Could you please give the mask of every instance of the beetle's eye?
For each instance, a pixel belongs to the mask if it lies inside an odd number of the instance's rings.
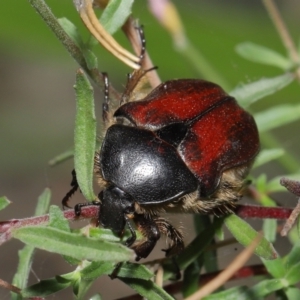
[[[121,124],[127,126],[135,126],[135,124],[133,123],[128,119],[124,117],[116,117],[116,120],[117,124]]]

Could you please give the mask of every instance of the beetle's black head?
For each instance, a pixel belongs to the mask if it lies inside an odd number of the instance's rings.
[[[112,185],[98,194],[100,200],[101,200],[99,220],[103,227],[112,229],[112,230],[119,235],[121,234],[125,226],[125,215],[128,214],[134,213],[134,202],[131,196],[126,193],[117,187]]]

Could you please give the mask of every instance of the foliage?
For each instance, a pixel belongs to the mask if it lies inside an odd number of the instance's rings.
[[[184,272],[182,290],[177,282],[164,289],[152,280],[155,275],[145,265],[129,262],[133,257],[133,251],[122,245],[120,239],[107,230],[88,226],[80,230],[70,229],[68,222],[58,207],[51,206],[49,212],[49,222],[32,226],[24,226],[13,228],[11,236],[25,243],[24,249],[19,252],[19,266],[12,283],[20,290],[12,292],[13,299],[45,297],[71,286],[76,299],[83,299],[91,284],[101,276],[114,274],[117,263],[119,267],[117,277],[143,297],[150,299],[174,299],[167,291],[182,292],[185,298],[194,293],[203,282],[200,273],[202,269],[215,275],[220,271],[216,261],[215,238],[223,236],[222,225],[224,223],[236,240],[247,248],[258,233],[250,225],[236,215],[231,215],[224,218],[214,218],[212,222],[207,216],[195,216],[195,225],[198,235],[176,259],[178,267]],[[98,68],[97,56],[94,52],[95,42],[91,36],[85,41],[73,23],[65,18],[57,20],[43,0],[28,0],[40,14],[81,68],[76,74],[76,102],[75,143],[74,150],[55,158],[53,162],[58,163],[74,154],[75,167],[80,188],[85,198],[89,201],[95,200],[93,188],[93,159],[96,147],[96,126],[93,93],[90,81],[99,86],[103,86]],[[205,299],[263,299],[272,293],[287,299],[298,299],[300,291],[296,286],[300,281],[299,265],[300,257],[300,241],[291,242],[291,250],[285,257],[280,257],[272,245],[276,238],[277,221],[265,219],[263,225],[265,237],[261,239],[255,250],[255,254],[261,258],[263,272],[257,273],[253,272],[251,276],[262,275],[261,280],[252,286],[239,286],[219,291],[205,297]],[[244,108],[251,109],[251,105],[275,93],[299,79],[297,75],[298,65],[293,58],[283,56],[275,50],[248,42],[236,46],[237,53],[251,62],[274,66],[281,70],[278,76],[263,78],[247,84],[239,85],[230,92]],[[74,271],[47,279],[28,287],[27,281],[35,247],[63,255],[66,261],[75,266]],[[300,119],[299,104],[275,104],[271,107],[254,113],[260,132],[271,135],[271,130]],[[112,34],[120,29],[131,13],[133,1],[121,1],[113,0],[104,10],[100,19],[107,30]],[[272,193],[283,190],[278,178],[269,179],[263,174],[253,179],[255,194],[254,198],[263,206],[277,206],[271,198]],[[196,51],[184,35],[180,32],[183,43],[176,41],[177,46],[181,45],[179,50],[187,61],[195,63],[202,73],[215,74],[209,63],[203,64],[202,53]],[[261,168],[271,161],[291,156],[278,143],[268,148],[268,138],[262,135],[263,148],[253,167]],[[45,214],[48,209],[51,192],[47,189],[39,199],[36,215]],[[172,279],[176,271],[172,260],[166,259],[160,264],[164,269],[164,280]],[[0,200],[0,210],[4,209],[11,203],[3,196]],[[300,173],[285,174],[294,179],[300,179]],[[180,38],[169,28],[175,40]],[[288,172],[288,167],[282,159],[282,165]],[[227,82],[219,74],[220,81]],[[168,14],[172,12],[169,6]],[[159,20],[162,24],[166,21]],[[151,31],[150,25],[147,30]]]

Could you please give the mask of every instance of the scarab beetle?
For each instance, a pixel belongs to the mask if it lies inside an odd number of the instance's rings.
[[[131,100],[135,87],[147,71],[140,70],[132,73],[121,100],[121,104],[114,112],[110,112],[108,98],[108,84],[106,80],[106,100],[103,106],[104,121],[107,128],[101,148],[95,157],[95,170],[101,190],[98,196],[100,201],[94,204],[100,205],[99,216],[99,224],[121,235],[127,224],[132,235],[125,243],[136,252],[136,260],[148,257],[162,233],[170,239],[170,245],[165,255],[173,255],[182,250],[184,246],[182,234],[165,219],[159,216],[162,211],[178,210],[205,213],[212,211],[228,212],[241,197],[246,177],[253,161],[259,150],[259,138],[257,128],[253,117],[239,106],[234,98],[225,93],[218,85],[204,80],[190,79],[171,80],[161,84],[142,99]],[[68,200],[78,187],[75,172],[73,172],[73,187],[63,200],[63,205],[67,205]],[[132,222],[144,236],[144,240],[137,242]],[[84,204],[75,206],[75,213],[80,216],[80,209]]]

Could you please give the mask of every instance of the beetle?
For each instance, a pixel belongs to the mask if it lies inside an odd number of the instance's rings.
[[[95,156],[95,172],[100,189],[99,199],[91,205],[99,205],[99,224],[122,236],[126,225],[132,234],[124,243],[135,251],[137,261],[148,256],[155,246],[161,234],[166,235],[170,241],[169,249],[164,250],[167,256],[177,255],[184,247],[183,234],[164,218],[160,217],[161,212],[176,211],[190,211],[198,213],[220,213],[231,212],[236,202],[241,198],[249,170],[259,150],[259,137],[256,124],[252,116],[238,105],[237,101],[216,84],[204,80],[194,79],[169,80],[161,84],[141,99],[136,99],[136,87],[148,71],[140,69],[131,74],[118,108],[112,112],[110,108],[107,77],[105,75],[105,100],[103,106],[103,118],[106,129],[102,146]],[[64,206],[68,206],[68,200],[78,188],[75,171],[73,171],[72,189],[67,193],[62,202]],[[145,238],[141,241],[137,241],[133,223]],[[82,207],[91,203],[75,205],[75,212],[78,217]]]

